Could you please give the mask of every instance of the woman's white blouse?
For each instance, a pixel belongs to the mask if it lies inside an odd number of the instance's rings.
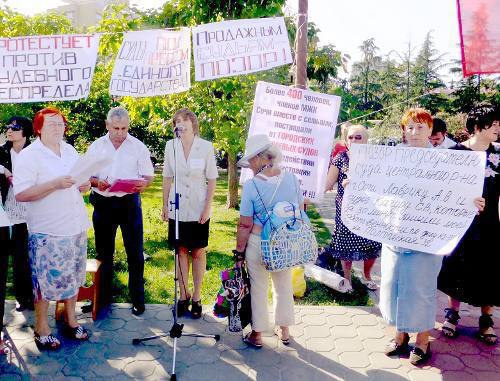
[[[173,180],[177,183],[177,190],[180,195],[180,200],[179,221],[198,221],[202,213],[206,203],[207,193],[207,180],[215,180],[218,176],[214,149],[212,143],[196,136],[194,139],[188,159],[186,161],[180,139],[169,140],[165,145],[164,160],[163,177],[170,178],[174,178],[175,168],[175,158],[177,158],[177,178]],[[174,184],[172,184],[169,196],[169,206],[174,200]],[[173,219],[173,206],[169,215]]]
[[[72,236],[80,233],[88,229],[90,224],[82,196],[76,187],[73,186],[69,188],[57,190],[38,200],[27,203],[27,220],[28,228],[31,233],[40,233],[58,236]],[[13,174],[14,194],[18,194],[33,186],[45,183],[61,176],[71,175],[70,170],[78,159],[79,155],[73,147],[64,142],[60,143],[61,153],[60,157],[46,147],[38,139],[29,146],[21,151],[17,159]]]

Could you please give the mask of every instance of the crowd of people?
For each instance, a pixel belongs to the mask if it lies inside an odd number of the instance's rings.
[[[76,319],[75,307],[79,288],[84,283],[87,253],[87,230],[93,224],[97,257],[101,265],[101,304],[106,305],[112,302],[113,259],[117,229],[121,229],[128,265],[128,285],[133,314],[140,315],[145,311],[143,233],[141,194],[153,182],[154,170],[147,147],[129,133],[130,117],[123,107],[109,109],[106,121],[106,134],[91,144],[86,154],[108,158],[109,162],[87,181],[77,184],[71,174],[79,156],[75,149],[63,140],[68,127],[64,114],[54,108],[41,109],[32,121],[21,117],[13,117],[6,123],[7,142],[0,150],[0,181],[3,207],[12,225],[0,228],[0,245],[9,249],[0,251],[0,333],[2,326],[9,255],[13,257],[14,289],[18,311],[35,309],[35,342],[40,350],[56,350],[62,345],[48,325],[49,301],[64,301],[65,313],[64,335],[85,342],[90,334]],[[483,103],[470,112],[467,119],[468,139],[456,144],[447,137],[446,124],[423,109],[413,107],[404,113],[401,124],[404,146],[431,149],[447,149],[485,151],[487,156],[483,196],[474,200],[478,214],[455,250],[445,257],[375,242],[353,234],[341,221],[342,194],[349,183],[350,148],[352,144],[368,144],[368,129],[361,125],[345,126],[331,156],[325,192],[337,188],[335,228],[328,251],[333,258],[341,261],[344,275],[352,292],[351,274],[353,261],[364,261],[363,283],[370,291],[379,289],[370,273],[375,262],[381,255],[380,311],[386,322],[397,329],[385,352],[389,357],[409,352],[410,333],[418,333],[409,360],[414,364],[423,364],[431,357],[429,334],[435,325],[437,288],[450,296],[442,331],[447,337],[457,337],[461,301],[481,308],[478,337],[486,344],[495,344],[497,340],[491,315],[494,307],[500,305],[500,297],[495,285],[495,271],[499,264],[494,237],[500,230],[498,211],[499,191],[499,148],[496,144],[500,130],[498,109]],[[201,290],[205,271],[211,211],[218,172],[212,143],[200,138],[198,118],[191,110],[181,109],[173,117],[172,130],[177,138],[167,141],[164,154],[162,219],[168,224],[168,244],[177,246],[177,277],[180,287],[180,297],[175,307],[178,317],[189,312],[194,319],[202,316]],[[235,252],[248,266],[252,311],[251,332],[243,337],[244,343],[255,348],[263,348],[262,333],[269,329],[268,298],[269,276],[273,283],[275,332],[285,346],[290,343],[290,328],[294,323],[294,305],[291,270],[268,272],[261,262],[261,233],[270,206],[281,201],[305,205],[297,176],[280,169],[281,151],[266,135],[254,135],[247,138],[244,155],[237,165],[251,169],[254,176],[243,184]],[[139,179],[129,192],[117,191],[113,185],[118,179]],[[92,224],[88,219],[82,194],[91,190],[89,200],[93,207]],[[193,290],[188,289],[190,271],[192,275]],[[0,339],[0,353],[6,349]],[[177,198],[174,189],[183,196]]]

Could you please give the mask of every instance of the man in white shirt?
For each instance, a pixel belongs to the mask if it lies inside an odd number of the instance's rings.
[[[140,195],[154,179],[154,170],[148,148],[139,140],[128,134],[130,120],[127,110],[121,107],[114,107],[108,113],[106,123],[108,134],[96,140],[89,148],[87,154],[92,155],[107,156],[112,158],[112,162],[91,178],[92,191],[90,201],[94,207],[93,221],[97,259],[101,261],[101,284],[100,297],[103,305],[109,304],[111,300],[113,269],[113,257],[115,249],[115,239],[118,226],[121,230],[127,258],[129,275],[129,293],[133,306],[132,313],[139,316],[145,311],[144,300],[144,266],[143,243],[143,222]],[[117,180],[135,180],[135,184],[127,190],[115,191]]]
[[[26,222],[27,204],[16,202],[13,190],[12,183],[13,178],[12,173],[18,156],[21,151],[30,144],[29,138],[33,135],[33,128],[31,120],[27,118],[19,116],[13,116],[7,121],[6,128],[7,142],[2,146],[0,146],[0,178],[1,200],[7,216],[12,225],[10,239],[7,240],[6,259],[8,262],[8,255],[12,255],[13,259],[14,291],[17,302],[16,305],[16,310],[20,312],[26,309],[33,309],[33,293],[31,283],[31,272],[28,255],[28,231]]]
[[[453,140],[447,137],[447,128],[446,123],[442,119],[434,117],[433,120],[433,128],[432,133],[429,139],[430,143],[436,148],[449,148],[457,144]]]

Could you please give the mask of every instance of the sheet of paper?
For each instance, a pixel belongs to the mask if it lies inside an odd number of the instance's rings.
[[[113,159],[108,155],[92,155],[86,154],[81,156],[70,171],[71,176],[76,182],[75,186],[78,187],[86,182],[103,168],[111,164]]]

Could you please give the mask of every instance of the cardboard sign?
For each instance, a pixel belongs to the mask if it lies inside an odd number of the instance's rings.
[[[396,246],[439,255],[450,254],[465,233],[477,213],[473,200],[477,197],[481,197],[485,173],[485,153],[468,151],[355,144],[350,146],[349,183],[344,193],[341,220],[353,233],[372,240]]]

